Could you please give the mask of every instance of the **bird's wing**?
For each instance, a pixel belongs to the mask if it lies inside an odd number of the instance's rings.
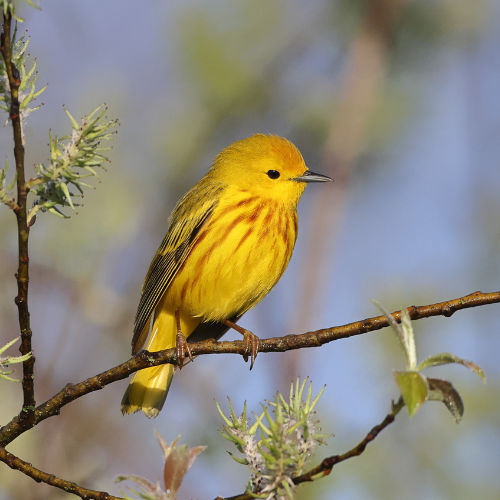
[[[193,206],[189,203],[182,203],[187,200],[183,198],[172,215],[170,227],[151,264],[144,282],[135,321],[132,343],[132,352],[136,353],[141,347],[146,339],[149,329],[149,322],[152,314],[158,304],[180,268],[185,261],[191,250],[196,237],[200,230],[210,217],[217,203],[217,197],[204,197],[204,201],[196,207],[196,210],[185,210],[185,206]]]

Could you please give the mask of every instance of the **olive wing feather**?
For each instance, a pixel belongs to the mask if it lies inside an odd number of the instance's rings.
[[[179,203],[172,215],[170,226],[168,231],[151,263],[143,285],[142,292],[136,315],[132,343],[132,352],[136,353],[145,341],[151,316],[177,273],[185,261],[192,248],[198,233],[208,220],[217,204],[218,196],[204,197],[204,202],[194,210],[185,210],[187,203],[192,192],[189,192]]]

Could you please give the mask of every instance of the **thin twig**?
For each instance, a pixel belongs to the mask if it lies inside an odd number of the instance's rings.
[[[293,478],[293,483],[297,485],[304,482],[309,482],[330,474],[334,466],[339,463],[354,457],[359,456],[364,452],[368,444],[374,440],[382,431],[394,421],[396,416],[404,406],[404,401],[401,396],[396,403],[392,403],[391,410],[381,422],[373,427],[357,445],[348,451],[340,455],[336,455],[325,458],[320,464],[307,472],[297,477]],[[248,493],[245,493],[226,498],[225,500],[253,500],[255,496]],[[221,496],[215,500],[223,500]]]
[[[84,488],[75,483],[65,480],[54,475],[40,470],[36,468],[29,463],[10,453],[3,448],[0,448],[0,460],[13,469],[21,472],[38,482],[43,482],[63,490],[68,493],[72,493],[84,499],[109,500],[118,500],[122,497],[116,497],[104,492],[97,491]]]
[[[127,361],[115,367],[75,384],[68,384],[58,393],[35,409],[33,421],[29,423],[17,416],[0,429],[0,446],[5,446],[21,434],[47,418],[58,414],[65,405],[91,392],[98,390],[118,380],[124,379],[137,370],[166,363],[177,364],[176,348],[155,352],[142,351]],[[294,335],[259,340],[259,352],[279,352],[308,347],[316,347],[333,341],[367,333],[386,327],[389,323],[386,317],[382,315],[345,325]],[[448,317],[458,310],[500,302],[500,291],[488,293],[476,292],[460,298],[434,304],[421,306],[410,306],[408,309],[411,319],[415,320],[423,318],[442,315]],[[243,341],[214,342],[214,339],[190,344],[192,355],[233,353],[244,356],[247,352],[247,344]],[[396,311],[391,314],[399,323],[401,316],[401,311]]]
[[[1,36],[0,51],[4,60],[11,94],[9,117],[12,123],[14,144],[14,151],[17,179],[17,196],[15,213],[17,218],[18,234],[18,269],[16,276],[18,287],[18,293],[15,299],[18,310],[21,339],[20,353],[24,355],[32,352],[31,341],[32,334],[30,326],[30,319],[28,305],[29,263],[28,246],[29,228],[27,224],[27,190],[25,182],[24,153],[19,97],[19,87],[21,83],[19,72],[12,62],[11,28],[12,20],[12,14],[7,10],[3,17],[3,30]],[[32,425],[35,406],[34,387],[34,380],[33,376],[35,359],[32,355],[28,360],[23,362],[23,376],[22,385],[24,398],[20,418],[28,425]]]
[[[379,424],[374,426],[356,446],[343,454],[331,456],[324,459],[319,465],[305,473],[293,479],[294,484],[311,481],[321,476],[329,475],[334,466],[339,463],[362,454],[366,448],[366,446],[376,438],[378,434],[394,421],[396,416],[404,406],[404,402],[402,397],[395,403],[393,403],[391,410]]]

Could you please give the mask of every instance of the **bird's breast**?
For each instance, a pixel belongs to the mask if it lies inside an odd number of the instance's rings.
[[[200,231],[184,264],[174,279],[168,292],[168,299],[175,307],[187,311],[194,316],[201,316],[206,320],[221,320],[245,312],[261,300],[277,282],[286,268],[292,253],[297,234],[297,216],[295,207],[287,207],[281,203],[246,194],[222,199],[208,221]]]

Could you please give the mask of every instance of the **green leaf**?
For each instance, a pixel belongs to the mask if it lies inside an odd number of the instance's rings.
[[[426,378],[418,372],[412,371],[405,372],[395,371],[394,374],[395,380],[400,390],[408,410],[410,417],[412,417],[418,410],[427,397],[428,389]]]
[[[13,373],[13,370],[10,371],[0,371],[0,378],[11,382],[15,382],[16,383],[21,381],[19,380],[8,376],[12,373]]]
[[[417,360],[416,347],[413,328],[409,314],[407,308],[401,308],[401,325],[403,332],[404,341],[407,353],[408,353],[408,370],[415,370],[417,366]]]
[[[326,388],[326,384],[325,384],[314,399],[311,404],[306,407],[306,411],[309,412],[313,411],[315,407],[323,393]]]
[[[8,162],[6,157],[5,162],[5,167],[0,169],[0,202],[12,209],[15,209],[16,204],[13,193],[11,192],[16,183],[17,179],[17,174],[15,171],[12,182],[6,185],[6,178],[8,167]]]
[[[294,493],[290,486],[290,484],[287,479],[283,479],[283,480],[281,483],[282,487],[285,491],[286,498],[290,499],[288,500],[293,500],[295,497]]]
[[[429,387],[428,399],[430,400],[443,402],[455,419],[457,423],[459,423],[464,413],[464,406],[460,395],[457,390],[453,387],[451,383],[445,380],[430,378],[427,379]]]
[[[20,356],[8,357],[0,357],[0,368],[6,367],[12,364],[22,363],[27,360],[31,357],[31,352]],[[8,376],[13,373],[13,370],[4,370],[0,369],[0,378],[12,382],[19,382],[19,380]],[[0,355],[2,354],[20,340],[20,337],[16,337],[0,348]]]
[[[401,308],[401,324],[399,324],[391,314],[376,300],[372,298],[372,301],[381,312],[385,315],[388,320],[390,325],[398,338],[406,358],[406,367],[408,371],[412,371],[416,370],[417,360],[416,349],[412,324],[407,309]]]
[[[0,355],[13,345],[18,341],[20,340],[20,337],[16,337],[0,348]]]
[[[471,361],[461,358],[450,353],[445,352],[430,356],[421,363],[418,367],[418,371],[422,370],[429,367],[450,364],[458,364],[462,365],[466,367],[477,375],[485,382],[486,378],[484,372],[478,365]]]
[[[36,5],[32,0],[25,0],[26,3],[32,7],[38,10],[41,10],[40,6]]]
[[[79,124],[71,114],[67,108],[64,108],[64,111],[70,120],[72,124],[72,126],[74,130],[78,130],[79,128]],[[93,111],[92,114],[94,113]]]
[[[74,211],[75,208],[69,190],[66,183],[62,182],[60,183],[60,187],[63,192],[67,202]]]
[[[225,415],[222,410],[218,402],[216,400],[216,408],[217,408],[222,419],[223,419],[227,426],[231,427],[232,423]]]
[[[248,434],[251,436],[255,434],[258,428],[266,428],[262,422],[262,420],[266,414],[262,413],[260,415],[256,415],[254,412],[255,421],[253,425],[248,429]]]
[[[249,465],[249,463],[247,459],[238,457],[236,456],[232,453],[228,451],[227,453],[230,455],[233,460],[242,465],[246,465],[245,466]]]
[[[22,363],[30,358],[32,354],[30,351],[29,353],[19,356],[11,357],[7,357],[3,359],[0,360],[0,365],[7,366],[11,365],[12,364],[17,364]]]

